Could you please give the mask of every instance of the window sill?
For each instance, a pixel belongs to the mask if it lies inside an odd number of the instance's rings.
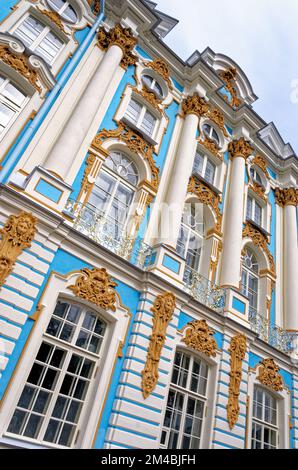
[[[193,176],[201,182],[207,186],[215,193],[220,196],[222,193],[222,191],[221,191],[207,180],[198,173],[197,172],[193,172],[192,175]]]
[[[256,222],[248,217],[246,217],[246,221],[248,222],[261,232],[262,232],[263,236],[264,234],[266,238],[269,239],[270,235],[271,236],[270,232],[269,232],[264,228]]]

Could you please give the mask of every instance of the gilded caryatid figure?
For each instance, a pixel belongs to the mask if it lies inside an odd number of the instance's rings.
[[[276,201],[279,206],[284,207],[289,205],[296,206],[298,205],[298,188],[291,187],[291,188],[282,189],[278,188],[275,189],[275,195]]]
[[[142,372],[142,390],[144,398],[147,398],[152,392],[156,386],[158,379],[158,366],[162,350],[166,337],[166,330],[171,319],[172,319],[176,304],[176,299],[173,293],[168,292],[162,295],[158,295],[151,310],[153,314],[153,327],[147,354],[146,366]]]
[[[264,385],[275,391],[283,391],[283,381],[281,375],[279,374],[280,368],[271,357],[267,359],[263,359],[260,363],[259,372],[257,379]]]
[[[227,408],[227,416],[230,429],[234,427],[238,420],[239,414],[240,413],[239,400],[240,388],[242,376],[242,366],[243,360],[245,356],[246,350],[246,336],[243,334],[238,334],[231,339],[229,351],[230,353],[230,362],[231,368],[230,373],[229,394]]]
[[[209,106],[207,102],[201,97],[196,93],[191,96],[189,96],[183,101],[182,106],[182,111],[184,116],[191,114],[195,115],[200,118],[201,117],[207,115],[209,111]]]
[[[37,219],[30,213],[22,212],[18,215],[11,215],[6,222],[4,226],[0,231],[2,238],[0,245],[0,286],[2,286],[8,276],[11,272],[18,257],[24,249],[30,247],[36,232],[36,227]]]
[[[121,63],[122,67],[127,68],[127,66],[136,64],[137,58],[133,53],[133,50],[137,43],[137,39],[134,37],[131,29],[122,27],[121,24],[116,24],[114,28],[111,29],[107,32],[104,28],[100,28],[98,35],[98,44],[101,49],[106,50],[112,45],[116,45],[122,50],[123,54]]]
[[[242,157],[246,160],[254,151],[254,150],[249,141],[248,141],[243,137],[241,137],[241,138],[237,140],[233,140],[233,141],[229,143],[228,150],[231,157],[231,158]]]

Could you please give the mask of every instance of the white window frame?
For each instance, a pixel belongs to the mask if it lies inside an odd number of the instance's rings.
[[[24,109],[30,99],[30,97],[21,87],[8,77],[5,77],[5,75],[0,69],[0,75],[5,79],[2,85],[0,85],[0,101],[7,107],[12,109],[15,113],[12,119],[8,123],[6,127],[4,128],[2,132],[0,130],[0,141],[2,141],[7,133],[12,127]],[[2,95],[2,91],[8,83],[10,83],[22,92],[26,96],[21,106],[19,106],[11,101],[9,99]]]
[[[278,449],[279,445],[279,424],[278,401],[274,395],[262,387],[255,384],[254,389],[253,395],[252,418],[252,431],[254,424],[258,425],[262,428],[262,432],[261,443],[261,449],[264,449],[264,432],[265,428],[276,433],[276,445],[271,447],[275,448],[273,449]],[[264,417],[265,413],[264,396],[266,394],[270,395],[275,402],[276,406],[275,413],[276,411],[276,422],[275,424],[267,422]],[[256,390],[260,390],[263,395],[262,412],[262,419],[258,418],[254,415],[254,398]],[[251,449],[256,449],[251,446],[254,439],[251,431],[250,440]]]
[[[140,101],[138,100],[132,95],[128,103],[124,116],[127,120],[141,132],[146,136],[153,140],[154,140],[159,120],[149,107],[144,104]],[[154,117],[155,121],[153,129],[151,134],[149,134],[146,130],[141,127],[142,123],[143,123],[146,112],[148,112]],[[134,120],[129,116],[128,112],[131,101],[133,101],[137,103],[141,108],[136,121],[132,121]]]
[[[141,75],[142,83],[148,91],[149,91],[155,94],[156,97],[161,101],[163,101],[165,97],[164,95],[165,95],[163,88],[158,80],[150,74],[145,72]],[[145,77],[149,77],[152,81],[150,86],[149,88],[147,84],[145,81]],[[160,87],[161,91],[161,95],[155,90],[155,86],[156,84]]]
[[[69,22],[72,25],[76,24],[78,21],[78,16],[77,12],[70,1],[65,1],[64,5],[58,10],[54,7],[52,6],[50,1],[48,0],[47,1],[49,8],[53,11],[54,11],[60,15],[63,21]],[[63,13],[67,8],[69,6],[75,11],[76,17],[76,21],[72,21],[71,19],[66,18],[62,16]]]
[[[56,56],[48,63],[42,56],[42,59],[46,62],[48,66],[52,66],[57,60],[61,55],[62,51],[65,49],[66,45],[65,41],[59,36],[55,30],[44,22],[37,16],[32,13],[29,9],[19,20],[16,24],[14,24],[10,31],[13,36],[15,32],[23,22],[25,22],[30,16],[40,23],[43,24],[44,28],[43,30],[30,46],[26,46],[33,54],[37,48],[49,32],[57,36],[59,40],[63,43]],[[21,41],[23,40],[16,36],[16,37]]]
[[[202,448],[206,426],[206,420],[207,422],[206,414],[210,383],[213,382],[211,377],[210,364],[204,359],[183,348],[179,348],[175,353],[175,358],[177,352],[188,356],[190,360],[187,379],[187,383],[185,388],[176,384],[172,383],[172,379],[170,382],[167,393],[166,400],[168,400],[168,396],[171,389],[184,395],[184,401],[181,416],[180,428],[178,434],[178,444],[177,449],[182,449],[181,447],[184,431],[184,426],[186,415],[186,409],[189,397],[202,402],[203,404],[202,423],[199,448]],[[207,376],[206,391],[204,396],[190,390],[190,381],[192,376],[190,371],[192,371],[193,364],[195,360],[203,362],[208,367]],[[170,428],[164,428],[164,421],[166,413],[167,401],[165,404],[165,412],[164,412],[161,424],[161,429],[159,443],[159,448],[164,449],[168,449],[168,441],[170,433]],[[166,440],[164,444],[160,444],[164,430],[167,434]],[[171,373],[172,375],[175,364],[173,361]]]
[[[249,193],[247,195],[246,215],[246,219],[250,219],[251,220],[255,223],[261,227],[263,227],[264,221],[264,208],[256,198]],[[256,204],[260,207],[261,211],[261,219],[260,223],[255,219],[256,205]],[[253,201],[252,202],[251,207],[251,217],[250,217],[248,212],[249,204],[249,200]]]
[[[202,172],[200,173],[198,173],[205,181],[215,187],[216,187],[217,175],[218,170],[218,166],[210,156],[205,153],[204,153],[199,149],[197,149],[195,159],[198,154],[202,156],[203,157],[203,161]],[[208,161],[209,162],[215,167],[214,172],[213,182],[211,182],[207,179],[205,178],[207,165]],[[194,167],[193,165],[192,174],[194,171]],[[194,163],[195,165],[195,161],[194,159]]]
[[[256,279],[257,281],[257,292],[253,293],[256,294],[256,307],[252,307],[249,301],[249,309],[252,310],[257,315],[259,311],[260,293],[260,284],[259,269],[259,265],[258,268],[258,272],[255,272],[251,269],[244,265],[244,260],[242,261],[241,278],[241,291],[247,298],[248,296],[248,291],[250,290],[249,285],[249,279],[252,277]],[[242,281],[243,279],[243,272],[247,273],[246,274],[246,284],[244,285]]]

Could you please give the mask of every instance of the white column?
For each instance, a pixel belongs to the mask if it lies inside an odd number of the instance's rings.
[[[46,168],[57,173],[64,179],[75,157],[92,122],[116,70],[122,60],[123,52],[121,48],[117,45],[112,45],[108,50],[99,65],[78,103],[62,132],[58,138],[45,163]]]
[[[176,250],[177,239],[178,239],[185,199],[186,197],[188,184],[192,169],[196,150],[196,137],[199,121],[198,115],[193,114],[188,114],[184,121],[178,148],[176,155],[175,162],[168,188],[164,205],[161,216],[161,233],[160,242],[172,247]]]
[[[285,329],[294,330],[298,330],[298,258],[297,235],[297,228],[296,209],[295,205],[287,204],[284,208],[284,295],[285,317]]]
[[[231,172],[228,193],[228,198],[225,204],[225,221],[224,230],[223,249],[221,271],[220,282],[222,286],[239,288],[240,280],[241,259],[242,239],[243,209],[245,180],[245,162],[247,157],[251,154],[253,150],[248,142],[242,138],[237,141],[232,142],[229,146],[229,151],[232,159],[231,166]]]

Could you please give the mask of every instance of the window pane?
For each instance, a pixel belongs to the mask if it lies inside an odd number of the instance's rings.
[[[249,196],[248,195],[247,202],[247,218],[253,219],[252,218],[252,198]]]
[[[26,46],[30,47],[32,43],[36,40],[44,29],[45,25],[40,22],[36,19],[31,16],[30,16],[24,20],[18,27],[14,32],[13,34],[20,38],[24,43]]]
[[[19,89],[11,83],[7,83],[5,87],[2,92],[2,95],[9,99],[11,102],[19,106],[21,106],[26,98],[26,95],[22,93]]]
[[[212,184],[214,183],[215,169],[216,168],[214,164],[208,159],[207,161],[205,173],[205,177],[206,181],[207,181]]]
[[[136,124],[140,115],[142,108],[142,106],[138,103],[135,100],[131,99],[125,114],[132,122]]]
[[[145,131],[149,136],[152,136],[154,129],[156,121],[155,117],[148,111],[146,111],[141,125],[141,129]]]
[[[56,56],[57,56],[63,45],[63,43],[54,33],[50,32],[46,35],[46,36],[40,43],[38,47],[36,47],[35,51],[44,58],[44,59],[47,63],[51,63]]]
[[[195,156],[195,158],[193,168],[193,172],[195,172],[201,175],[202,175],[203,169],[204,160],[204,156],[200,153],[197,152]]]

